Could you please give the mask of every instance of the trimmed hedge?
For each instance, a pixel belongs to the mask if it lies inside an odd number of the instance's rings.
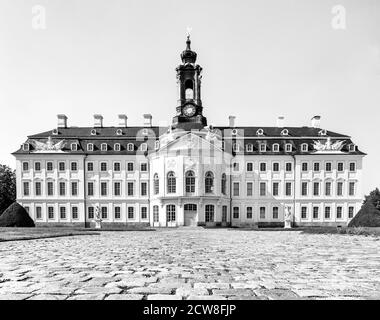
[[[347,227],[380,227],[380,210],[376,209],[376,208],[372,202],[373,201],[369,201],[364,204],[360,210],[356,215],[350,222]]]
[[[35,226],[34,222],[30,217],[27,211],[21,205],[16,202],[15,202],[9,206],[3,213],[0,217],[0,227],[33,227]]]

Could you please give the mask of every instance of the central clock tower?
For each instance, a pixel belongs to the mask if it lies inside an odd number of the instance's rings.
[[[177,114],[173,119],[172,127],[186,130],[197,129],[201,129],[207,126],[207,120],[202,113],[203,110],[201,98],[201,82],[202,74],[201,76],[202,69],[199,65],[195,63],[197,56],[196,52],[192,51],[190,47],[191,43],[189,34],[186,43],[186,48],[181,55],[182,64],[176,68],[177,76],[178,94],[178,98],[176,110]]]

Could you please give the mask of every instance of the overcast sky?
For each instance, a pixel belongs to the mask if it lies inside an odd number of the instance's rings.
[[[105,125],[117,125],[117,114],[127,113],[130,125],[142,125],[142,113],[152,113],[154,124],[169,123],[175,112],[177,96],[175,68],[180,62],[179,54],[185,47],[186,27],[192,27],[192,47],[198,54],[198,63],[204,68],[202,93],[204,112],[210,124],[226,125],[230,114],[236,115],[236,125],[274,126],[277,115],[284,115],[288,126],[309,125],[311,116],[320,114],[323,128],[352,136],[354,142],[368,155],[364,162],[364,192],[380,185],[380,1],[376,0],[275,0],[246,1],[234,0],[133,0],[0,0],[0,102],[1,112],[0,135],[1,139],[0,162],[14,167],[16,160],[9,154],[16,150],[28,135],[52,129],[56,126],[56,114],[65,113],[71,126],[92,126],[94,113],[103,113]],[[332,24],[334,5],[343,5],[346,10],[346,29],[334,29]],[[41,4],[46,10],[46,29],[34,29],[32,7]]]

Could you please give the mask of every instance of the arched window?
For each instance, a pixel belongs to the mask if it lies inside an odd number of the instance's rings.
[[[134,151],[134,144],[132,143],[128,143],[127,148],[128,151]]]
[[[154,175],[154,194],[158,194],[159,192],[159,180],[158,175],[156,172]]]
[[[208,222],[214,222],[214,205],[206,205],[205,208],[205,221]]]
[[[272,151],[275,152],[279,152],[280,147],[279,144],[275,143],[277,144],[273,144],[272,147]]]
[[[222,174],[221,183],[221,193],[224,195],[226,195],[226,189],[227,181],[226,174],[224,173]]]
[[[166,214],[167,222],[177,221],[176,220],[176,209],[175,205],[174,205],[170,204],[172,205],[167,205],[166,208]]]
[[[121,149],[120,143],[115,143],[114,146],[114,150],[116,151],[120,151]]]
[[[205,193],[212,193],[213,191],[214,177],[212,172],[208,171],[205,176]]]
[[[194,99],[194,92],[193,81],[189,79],[185,81],[185,99]]]
[[[174,172],[170,171],[167,176],[167,192],[170,193],[176,193],[176,178]]]
[[[195,191],[195,176],[194,172],[190,170],[191,171],[187,171],[185,175],[185,191],[188,193],[194,193]]]

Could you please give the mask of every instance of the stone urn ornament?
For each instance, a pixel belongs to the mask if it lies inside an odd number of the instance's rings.
[[[99,206],[96,206],[95,213],[95,218],[94,220],[95,224],[95,228],[97,229],[101,229],[102,226],[101,225],[102,219],[101,219]]]
[[[289,229],[293,227],[291,225],[292,221],[292,217],[291,208],[288,206],[285,207],[284,222],[284,227],[285,229]]]

